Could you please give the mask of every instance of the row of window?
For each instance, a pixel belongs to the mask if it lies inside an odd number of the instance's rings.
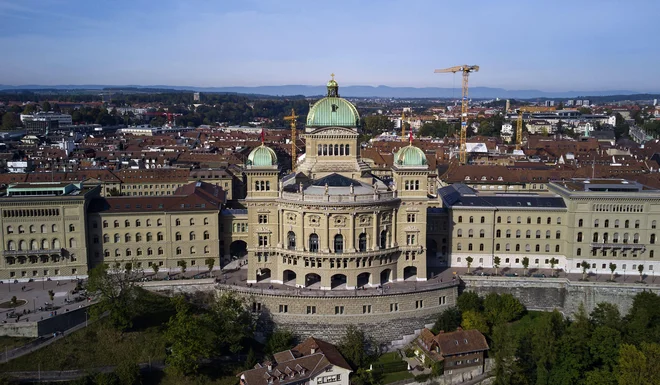
[[[614,227],[619,229],[620,225],[620,219],[615,219],[614,222]],[[604,228],[608,228],[610,224],[610,220],[605,218],[604,223]],[[630,228],[630,220],[624,220],[624,228]],[[598,228],[600,224],[599,219],[595,219],[593,227]],[[635,220],[634,224],[634,228],[640,228],[640,220]],[[657,225],[657,221],[653,220],[651,223],[651,229],[655,229]],[[584,222],[583,219],[578,219],[578,227],[583,227]]]
[[[35,217],[40,216],[60,216],[60,209],[20,209],[18,210],[3,210],[2,215],[5,218]]]
[[[113,225],[114,228],[120,228],[120,220],[114,220]],[[135,227],[141,227],[142,223],[140,219],[135,219]],[[194,218],[189,218],[189,226],[194,226],[196,222]],[[124,222],[124,227],[131,227],[131,221],[127,219]],[[160,218],[156,220],[156,226],[161,226],[164,224]],[[175,226],[181,226],[182,222],[178,217],[175,221]],[[151,219],[146,219],[146,227],[151,227],[152,223]],[[107,220],[103,220],[103,228],[108,228],[109,224]],[[209,219],[205,217],[203,220],[203,225],[209,225]],[[93,222],[93,228],[98,228],[97,222]]]
[[[644,271],[644,265],[642,265],[632,264],[632,270],[635,271]],[[601,266],[602,269],[609,269],[609,265],[603,263]],[[596,269],[597,267],[597,263],[593,263],[590,265],[592,269]],[[649,271],[653,271],[654,270],[654,266],[652,265],[648,265],[648,269]],[[581,270],[582,266],[581,263],[577,263],[575,268],[580,268]],[[622,269],[625,270],[627,269],[627,264],[622,264]]]
[[[346,155],[346,156],[350,155],[350,145],[348,144],[318,144],[317,149],[317,156],[342,156]]]
[[[602,239],[602,243],[607,243],[611,240],[613,244],[614,243],[618,243],[620,239],[619,237],[619,233],[614,233],[611,239],[609,238],[609,233],[603,233],[601,238],[598,232],[594,232],[592,238],[592,242],[599,242],[600,239]],[[639,233],[633,233],[633,243],[636,244],[640,242],[640,237]],[[629,233],[623,233],[622,243],[626,244],[629,243]],[[583,233],[578,231],[576,238],[576,242],[583,242]],[[656,234],[651,234],[649,238],[649,244],[655,244],[656,240]]]
[[[40,241],[34,239],[29,241],[23,240],[16,241],[12,240],[7,241],[7,250],[12,251],[27,251],[54,250],[61,249],[61,245],[59,239],[53,239],[51,240],[43,239]],[[69,238],[69,247],[74,248],[78,247],[77,242],[75,238]]]
[[[26,271],[21,271],[20,273],[20,277],[26,277],[28,276],[28,272]],[[49,276],[50,270],[48,269],[44,269],[43,272],[43,276]],[[34,277],[38,276],[38,270],[34,270],[31,272],[31,276]],[[10,277],[13,278],[17,277],[17,272],[13,271],[10,272]],[[76,275],[77,274],[77,270],[78,269],[74,268],[70,270],[72,275]],[[54,269],[54,275],[60,275],[60,269]]]
[[[270,181],[269,181],[257,180],[259,181],[255,181],[254,190],[257,191],[269,191],[271,190]]]
[[[345,305],[336,305],[334,308],[334,315],[341,315],[345,314]],[[371,314],[373,309],[371,304],[366,304],[362,306],[362,314]],[[306,314],[317,314],[317,309],[315,305],[307,305],[306,308]],[[391,312],[398,312],[400,308],[399,303],[390,303],[389,310]],[[279,313],[288,313],[288,305],[284,304],[279,304]],[[420,299],[415,301],[415,308],[418,309],[424,308],[424,300]],[[444,305],[448,302],[446,296],[439,296],[438,299],[438,305]],[[255,302],[252,307],[254,311],[261,311],[261,304]]]
[[[614,249],[609,250],[607,249],[601,249],[601,257],[607,257],[608,255],[612,257],[618,257],[618,251]],[[593,248],[591,253],[594,257],[598,256],[598,248]],[[622,258],[627,258],[627,249],[620,252]],[[575,251],[577,256],[582,256],[582,250],[583,249],[579,248]],[[649,258],[654,258],[654,250],[649,250]],[[632,257],[635,258],[638,256],[634,249],[632,252]],[[640,252],[643,253],[643,251]]]
[[[132,249],[128,248],[124,250],[124,255],[122,256],[131,257],[133,254]],[[149,256],[154,255],[154,249],[150,247],[146,249],[146,255]],[[189,248],[189,254],[193,254],[193,255],[197,253],[197,249],[194,245]],[[183,255],[183,250],[180,246],[175,249],[175,255]],[[136,256],[143,256],[144,252],[142,248],[136,248]],[[122,254],[120,249],[114,249],[114,257],[121,257]],[[210,246],[203,246],[203,254],[210,254]],[[161,246],[156,249],[157,255],[164,255],[164,250]],[[111,257],[110,250],[106,249],[104,251],[104,256],[107,258]]]
[[[496,238],[502,238],[502,233],[501,229],[496,229]],[[511,238],[512,232],[510,229],[505,231],[505,238]],[[469,228],[468,233],[468,237],[473,239],[474,235],[474,230]],[[531,230],[527,230],[525,233],[525,238],[531,238],[532,234]],[[545,238],[550,239],[552,234],[550,230],[545,231]],[[561,231],[555,231],[555,239],[561,239]],[[485,230],[479,230],[479,237],[484,239],[485,235]],[[537,230],[535,234],[536,238],[540,239],[542,234],[541,230]],[[457,237],[462,237],[463,233],[462,229],[457,229]],[[521,230],[516,230],[515,235],[516,238],[521,238]]]
[[[418,180],[406,180],[404,184],[404,190],[408,191],[419,190],[420,190],[420,181]]]
[[[132,234],[125,234],[123,238],[126,243],[132,242]],[[121,243],[122,237],[118,234],[114,234],[113,239],[115,243]],[[141,233],[135,233],[135,242],[141,242],[143,238]],[[111,238],[109,234],[103,234],[103,243],[109,243]],[[210,235],[209,231],[203,231],[203,240],[210,240]],[[196,235],[194,231],[189,232],[189,240],[192,241],[196,240]],[[175,241],[182,241],[182,234],[179,232],[175,232]],[[148,242],[153,240],[153,236],[151,232],[149,232],[145,234],[146,236],[146,241]],[[164,241],[164,236],[162,232],[157,232],[157,241]],[[99,244],[99,238],[95,235],[93,239],[93,244]]]
[[[308,251],[313,252],[318,252],[319,250],[320,239],[318,234],[314,233],[309,235]],[[344,247],[344,238],[342,234],[336,234],[333,239],[334,253],[343,253]],[[365,252],[368,246],[367,241],[368,238],[366,233],[361,233],[358,237],[358,252]],[[290,250],[296,250],[296,232],[290,231],[287,234],[287,248]],[[380,232],[380,248],[386,248],[388,236],[387,229]],[[264,247],[268,246],[269,242],[269,236],[265,235],[259,235],[258,238],[259,238],[258,242],[259,246]],[[407,244],[412,245],[416,244],[415,234],[408,234]]]
[[[40,233],[48,233],[48,226],[43,223],[40,227]],[[17,229],[18,234],[25,234],[26,230],[25,226],[19,225]],[[6,229],[6,234],[14,234],[15,231],[13,226],[9,225]],[[30,233],[36,233],[37,228],[36,225],[30,225],[28,228]],[[51,225],[50,224],[51,232],[58,232],[58,226],[55,224]],[[75,225],[71,224],[70,223],[69,228],[70,233],[75,231]]]
[[[614,204],[594,204],[594,211],[601,212],[643,212],[643,205],[636,205]]]
[[[528,216],[526,220],[526,224],[532,224],[532,217]],[[537,216],[536,220],[536,224],[542,224],[542,218]],[[546,224],[552,224],[552,218],[547,216],[546,220]],[[516,223],[521,224],[522,222],[522,217],[518,216],[516,219]],[[458,224],[463,222],[463,216],[458,216],[457,220]],[[469,223],[474,223],[475,218],[471,215],[468,220]],[[485,216],[480,216],[480,223],[485,223]],[[498,223],[502,223],[502,217],[498,216],[496,220]],[[511,223],[511,216],[507,216],[506,223]],[[561,224],[561,217],[557,217],[556,224]]]
[[[532,248],[530,244],[525,244],[525,252],[531,252]],[[485,245],[481,242],[478,247],[478,251],[485,251]],[[546,253],[551,252],[551,245],[546,244],[544,249]],[[473,244],[468,242],[467,251],[474,251]],[[535,252],[541,252],[541,245],[536,244],[534,248]],[[520,253],[521,249],[521,244],[515,244],[515,251]],[[456,246],[457,251],[462,251],[462,245],[459,241]],[[495,246],[495,251],[501,251],[501,244],[497,243]],[[505,251],[511,251],[511,244],[507,243],[505,246]],[[560,245],[555,245],[555,253],[560,253]]]

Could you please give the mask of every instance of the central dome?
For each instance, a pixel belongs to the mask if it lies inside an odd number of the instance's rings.
[[[327,83],[328,95],[324,98],[318,101],[311,107],[307,117],[306,127],[338,127],[357,128],[360,123],[360,117],[356,108],[353,104],[339,96],[337,83],[334,78]]]

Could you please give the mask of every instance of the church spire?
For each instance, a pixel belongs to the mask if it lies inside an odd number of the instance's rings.
[[[335,74],[333,72],[331,75],[331,79],[327,84],[327,96],[330,97],[339,97],[338,90],[338,85],[337,83],[334,79]]]

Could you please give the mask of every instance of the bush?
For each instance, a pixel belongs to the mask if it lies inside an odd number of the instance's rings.
[[[420,383],[428,381],[430,378],[431,380],[431,374],[421,374],[414,376],[415,381]]]
[[[404,352],[406,357],[411,358],[415,356],[415,352],[413,348],[407,347]]]

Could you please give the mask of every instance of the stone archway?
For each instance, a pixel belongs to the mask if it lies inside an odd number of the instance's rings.
[[[261,269],[257,269],[257,282],[269,282],[271,277],[271,270],[267,268],[259,268]]]
[[[380,272],[380,284],[382,285],[392,281],[392,270],[390,269],[386,269]]]
[[[231,243],[230,246],[229,251],[230,249],[230,255],[232,259],[238,259],[242,258],[247,255],[247,244],[245,241],[241,240],[236,240]]]
[[[417,280],[417,267],[413,266],[409,266],[404,268],[404,280],[406,281],[410,280],[413,281]]]
[[[321,279],[320,275],[314,273],[310,273],[305,276],[305,287],[310,288],[320,288],[320,285]]]
[[[357,277],[357,286],[358,288],[371,285],[371,274],[367,272],[362,272],[364,273],[360,273]]]
[[[283,284],[293,286],[297,285],[296,284],[296,280],[297,276],[295,272],[291,270],[286,270],[283,272],[283,276],[282,280]]]
[[[342,274],[336,274],[331,277],[331,289],[346,289],[347,279],[346,275]]]

